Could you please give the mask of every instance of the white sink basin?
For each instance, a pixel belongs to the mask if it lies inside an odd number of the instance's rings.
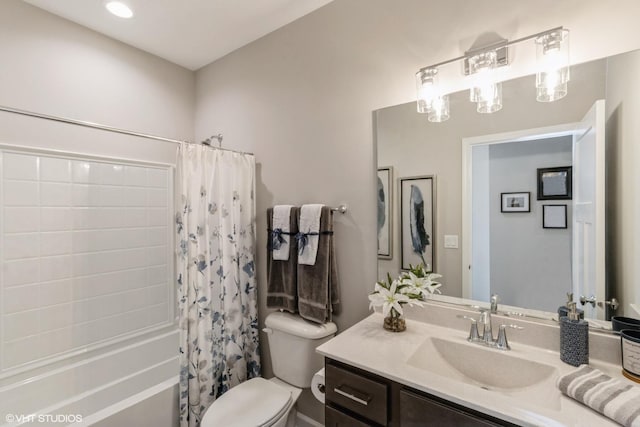
[[[430,337],[411,355],[407,362],[409,365],[464,382],[477,385],[485,389],[514,393],[533,387],[542,383],[553,383],[558,373],[555,367],[529,359],[520,357],[512,351],[501,351],[465,341],[460,341]]]

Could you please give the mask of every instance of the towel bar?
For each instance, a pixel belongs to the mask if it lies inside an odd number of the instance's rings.
[[[343,214],[346,213],[347,209],[347,205],[346,204],[342,204],[337,207],[332,208],[330,209],[334,212],[338,212]]]

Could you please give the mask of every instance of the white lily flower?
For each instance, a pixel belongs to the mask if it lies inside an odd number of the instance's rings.
[[[414,273],[410,272],[402,278],[402,284],[408,285],[403,289],[404,293],[408,293],[417,294],[421,296],[426,297],[430,294],[441,292],[437,289],[443,285],[433,280],[442,277],[440,274],[430,273],[423,277],[417,277]]]
[[[394,280],[391,285],[390,289],[386,289],[378,284],[375,287],[375,293],[369,295],[370,304],[370,308],[380,306],[382,306],[382,313],[384,317],[387,317],[393,308],[398,314],[403,315],[402,304],[412,302],[408,296],[396,291],[399,283],[397,280]]]

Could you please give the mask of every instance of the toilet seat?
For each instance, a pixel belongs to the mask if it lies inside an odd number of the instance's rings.
[[[201,422],[201,427],[244,427],[249,426],[268,427],[285,415],[293,404],[291,391],[263,378],[257,377],[236,386],[217,399],[207,410]]]

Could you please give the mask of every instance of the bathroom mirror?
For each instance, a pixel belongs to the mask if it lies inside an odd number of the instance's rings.
[[[626,202],[620,187],[635,194],[633,166],[618,154],[626,151],[625,145],[640,137],[620,131],[631,124],[639,94],[630,90],[640,68],[640,50],[572,66],[569,93],[564,99],[550,103],[536,102],[535,74],[503,82],[503,109],[493,114],[478,114],[466,90],[450,94],[451,119],[442,123],[429,123],[425,115],[416,113],[415,102],[384,108],[373,112],[374,136],[379,170],[391,171],[389,196],[383,198],[390,211],[385,237],[391,240],[387,254],[378,259],[378,277],[397,276],[401,272],[399,184],[404,177],[434,175],[436,184],[433,241],[434,271],[443,275],[441,288],[446,300],[472,304],[476,301],[487,302],[490,295],[497,292],[502,305],[546,318],[552,315],[574,289],[576,262],[584,262],[585,252],[600,253],[602,276],[596,281],[601,291],[594,303],[582,305],[587,317],[605,319],[612,315],[640,316],[633,282],[623,280],[628,274],[615,255],[623,246],[620,239],[627,239],[618,220]],[[582,202],[574,187],[573,196],[564,189],[558,197],[538,193],[539,169],[551,171],[555,168],[564,173],[562,183],[567,183],[571,173],[575,179],[599,179],[605,186],[603,206],[608,222],[603,221],[602,239],[588,251],[576,250],[574,220],[579,217],[574,205]],[[591,125],[579,125],[598,101],[602,118],[599,131],[606,142],[606,156],[602,156],[602,171],[596,173],[595,160],[576,152],[571,143],[591,129]],[[614,296],[620,305],[615,313],[608,303]],[[504,206],[504,200],[520,203],[524,206]],[[597,291],[584,288],[588,298]]]

